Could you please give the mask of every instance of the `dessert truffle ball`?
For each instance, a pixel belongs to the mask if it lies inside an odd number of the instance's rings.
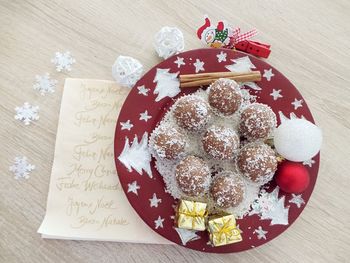
[[[235,81],[228,79],[219,79],[210,86],[208,98],[210,106],[212,107],[221,113],[226,116],[231,115],[237,111],[241,105],[242,101],[242,95],[238,87],[238,85]]]
[[[177,158],[184,154],[185,149],[186,145],[186,141],[185,136],[177,131],[176,129],[169,126],[161,126],[155,130],[153,140],[153,147],[157,155],[161,158],[172,160]]]
[[[215,176],[212,182],[210,189],[210,193],[216,205],[221,208],[225,208],[234,207],[238,205],[242,202],[244,195],[245,191],[245,187],[242,179],[238,176],[231,172],[226,172]]]
[[[242,148],[239,153],[237,159],[237,165],[242,174],[254,182],[265,183],[271,179],[273,175],[277,168],[277,159],[274,152],[268,145],[261,143],[249,143]]]
[[[239,147],[239,137],[235,131],[231,129],[220,126],[212,126],[206,131],[202,140],[203,148],[206,153],[210,156],[215,159],[224,160],[233,159],[234,155]]]
[[[253,103],[245,108],[242,112],[241,117],[239,130],[242,136],[246,137],[249,141],[250,140],[264,139],[270,136],[276,126],[276,117],[274,113],[268,105],[257,103]]]
[[[194,197],[201,196],[207,192],[209,188],[210,178],[211,177],[210,170],[207,164],[200,158],[193,156],[188,156],[179,163],[176,168],[175,173],[176,180],[178,185],[182,192],[189,196]]]
[[[185,96],[178,100],[173,113],[176,121],[179,126],[189,131],[198,131],[205,127],[209,120],[210,116],[209,108],[207,104],[204,100],[199,97],[195,96]]]

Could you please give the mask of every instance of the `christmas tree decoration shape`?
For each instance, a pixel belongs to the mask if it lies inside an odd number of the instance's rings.
[[[254,69],[256,68],[254,64],[251,61],[248,56],[244,56],[246,57],[236,58],[238,59],[232,59],[233,64],[229,65],[226,66],[226,68],[232,72],[248,72],[252,70],[250,69]]]
[[[153,93],[157,95],[157,98],[154,100],[157,102],[161,100],[166,97],[174,97],[180,93],[180,85],[179,81],[177,77],[179,73],[180,72],[174,73],[170,73],[169,70],[171,69],[165,69],[157,68],[157,71],[153,83],[157,83]]]
[[[285,196],[278,198],[279,191],[279,187],[276,187],[271,193],[267,193],[264,189],[260,191],[259,197],[254,201],[252,205],[252,209],[249,215],[258,214],[261,220],[271,220],[270,225],[288,225],[289,206],[287,207],[284,206],[285,200]]]
[[[137,135],[135,135],[134,139],[130,147],[129,140],[126,136],[124,148],[122,152],[117,159],[129,170],[127,171],[131,172],[134,170],[141,175],[144,170],[151,179],[153,177],[150,165],[151,159],[151,155],[148,149],[148,134],[149,133],[145,132],[142,137],[141,141],[139,143]]]
[[[196,234],[196,231],[185,229],[179,228],[175,228],[175,229],[179,236],[183,245],[186,245],[188,242],[200,239],[200,236]]]

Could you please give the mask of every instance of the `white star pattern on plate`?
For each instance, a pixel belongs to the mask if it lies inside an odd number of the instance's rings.
[[[150,207],[158,207],[158,204],[161,203],[162,200],[157,198],[156,193],[154,193],[152,198],[148,200],[150,201]]]
[[[163,223],[165,219],[163,218],[160,217],[162,216],[158,216],[158,219],[154,221],[155,225],[155,229],[158,229],[159,227],[163,228]]]
[[[41,75],[36,75],[35,79],[37,80],[33,86],[34,89],[39,91],[41,95],[44,95],[48,93],[54,93],[55,89],[55,87],[58,81],[54,79],[51,79],[49,73],[46,73],[46,74],[39,76]]]
[[[141,113],[140,112],[140,116],[139,120],[144,120],[145,122],[149,121],[147,120],[152,118],[152,116],[148,115],[148,111],[146,109],[145,112]]]
[[[195,72],[198,73],[200,71],[204,71],[204,62],[199,60],[200,59],[196,59],[196,61],[193,65],[195,66]]]
[[[259,240],[263,238],[264,239],[266,240],[266,235],[268,232],[269,231],[264,231],[260,225],[257,230],[256,228],[253,233],[257,234],[257,237]]]
[[[144,85],[140,86],[137,87],[138,90],[138,94],[141,94],[145,96],[148,96],[148,93],[149,89],[147,87],[146,89]]]
[[[299,209],[304,203],[305,205],[305,203],[304,199],[303,199],[301,194],[298,195],[292,194],[292,199],[289,200],[289,203],[294,203]]]
[[[264,72],[263,77],[266,78],[267,82],[268,80],[269,82],[274,75],[272,72],[272,68],[268,69],[270,70],[265,70],[264,68]]]
[[[224,61],[226,61],[227,53],[226,53],[222,51],[221,50],[220,54],[218,54],[216,55],[218,59],[219,64],[220,63]]]
[[[180,65],[185,65],[184,58],[180,57],[176,57],[178,58],[173,62],[178,65],[176,66],[179,68],[182,66]]]
[[[122,125],[121,130],[126,130],[130,131],[133,126],[134,126],[130,121],[130,120],[125,121],[127,122],[120,122],[121,127]]]
[[[304,160],[303,165],[308,165],[306,166],[312,167],[312,165],[316,162],[312,159],[310,159],[305,161]]]
[[[13,165],[9,167],[9,171],[13,172],[15,175],[15,177],[13,178],[18,179],[23,178],[28,179],[29,177],[30,172],[34,169],[35,169],[35,166],[29,163],[28,162],[26,157],[24,156],[20,157],[15,157],[15,161]]]
[[[280,94],[281,92],[280,88],[279,90],[277,90],[273,89],[272,93],[270,93],[270,94],[273,98],[275,101],[279,98],[280,98],[284,97]]]
[[[290,103],[294,106],[294,110],[299,109],[297,108],[302,107],[302,104],[303,100],[301,99],[302,100],[297,100],[296,97],[292,103]]]
[[[40,119],[39,118],[38,112],[39,108],[40,107],[31,105],[27,102],[26,101],[22,107],[15,107],[16,115],[13,117],[17,120],[23,121],[25,125],[29,125],[32,121]]]
[[[137,181],[134,181],[130,184],[129,182],[128,187],[128,191],[127,191],[128,193],[131,192],[137,195],[138,195],[138,189],[140,189],[140,187],[141,186],[137,185]]]

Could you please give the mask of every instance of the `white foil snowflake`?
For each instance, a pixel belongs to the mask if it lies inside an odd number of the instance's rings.
[[[56,69],[59,73],[60,72],[64,70],[67,71],[71,71],[72,69],[72,63],[73,65],[76,61],[72,56],[70,52],[68,51],[67,51],[63,53],[57,52],[56,51],[55,56],[51,61],[54,65],[55,63]]]
[[[39,118],[38,112],[39,108],[40,107],[31,105],[27,102],[26,101],[22,107],[16,107],[15,110],[16,112],[15,119],[24,122],[25,125],[29,125],[32,121],[40,119]]]
[[[34,85],[33,86],[34,89],[39,91],[41,95],[45,95],[47,93],[54,93],[56,84],[57,84],[57,80],[53,79],[51,79],[49,73],[44,74],[46,75],[36,75],[36,81]]]
[[[9,170],[15,174],[15,177],[13,178],[18,179],[23,178],[28,179],[29,177],[30,172],[34,169],[35,169],[35,166],[27,162],[27,158],[23,156],[21,157],[15,157],[13,165],[9,167]]]

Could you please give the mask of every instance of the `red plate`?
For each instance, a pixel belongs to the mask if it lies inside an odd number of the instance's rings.
[[[160,63],[144,75],[130,92],[121,110],[116,127],[115,138],[115,162],[120,181],[130,203],[146,224],[162,236],[173,242],[191,249],[208,252],[223,253],[229,253],[242,251],[259,246],[271,240],[286,230],[296,219],[301,213],[309,199],[316,181],[319,165],[319,155],[315,156],[311,162],[304,164],[309,171],[311,180],[308,189],[300,196],[304,202],[298,203],[299,198],[279,191],[279,198],[284,197],[285,212],[289,208],[287,215],[288,219],[288,225],[275,224],[271,220],[267,219],[262,220],[257,214],[246,216],[242,219],[236,220],[242,233],[243,242],[219,247],[212,247],[208,242],[208,232],[196,232],[197,238],[184,244],[174,226],[173,216],[175,200],[164,190],[165,186],[162,178],[155,168],[153,159],[147,164],[147,153],[143,154],[141,139],[145,133],[150,134],[167,110],[174,102],[173,98],[166,97],[157,102],[157,95],[153,93],[156,85],[154,81],[157,69],[170,69],[168,72],[186,74],[195,73],[195,61],[204,62],[202,72],[208,72],[229,71],[225,66],[235,64],[232,60],[248,56],[253,65],[266,76],[258,84],[261,90],[254,90],[248,87],[250,93],[257,96],[257,101],[270,105],[277,117],[280,124],[279,110],[288,118],[292,112],[298,117],[304,116],[308,120],[314,122],[312,115],[301,95],[288,79],[274,68],[265,62],[241,52],[221,49],[199,49],[182,53],[172,57]],[[127,162],[126,166],[118,159],[122,153],[125,146],[130,146],[134,140],[134,146],[124,152],[124,158]],[[157,206],[152,206],[150,201],[155,193],[160,201]],[[273,181],[268,185],[267,192],[273,191],[276,186]],[[226,60],[219,62],[219,53],[226,54]],[[146,172],[149,165],[153,176],[151,179]],[[183,58],[184,65],[174,63],[179,58]],[[142,156],[142,161],[134,155],[137,151]],[[137,172],[140,162],[145,170]],[[191,93],[197,89],[188,89],[184,93]],[[268,75],[270,69],[274,75],[270,79]],[[275,89],[276,101],[272,96]],[[301,100],[301,106],[296,103],[292,103]],[[278,97],[278,89],[282,97]],[[258,231],[261,229],[266,232]]]

